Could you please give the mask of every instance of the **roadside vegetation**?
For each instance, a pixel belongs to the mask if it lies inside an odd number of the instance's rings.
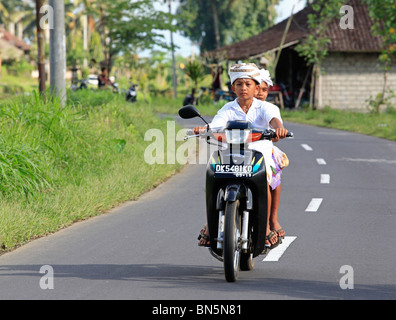
[[[244,2],[245,10],[236,10],[240,1],[215,1],[198,3],[194,0],[181,1],[175,15],[153,9],[154,0],[140,1],[131,7],[131,1],[77,1],[65,0],[67,53],[66,60],[68,68],[78,67],[77,78],[82,79],[91,74],[99,74],[102,66],[107,66],[110,74],[115,75],[120,88],[126,89],[132,82],[138,86],[138,102],[132,104],[124,101],[124,97],[107,91],[85,90],[67,93],[67,102],[64,107],[58,100],[36,93],[37,81],[31,76],[42,53],[49,57],[49,48],[38,41],[34,13],[45,1],[3,0],[0,4],[0,21],[6,28],[23,30],[23,37],[33,44],[29,55],[18,58],[10,54],[0,56],[0,254],[41,236],[52,233],[73,223],[102,213],[126,201],[135,199],[181,169],[182,165],[147,164],[144,158],[144,152],[151,141],[143,141],[146,131],[153,128],[162,130],[166,142],[167,119],[163,114],[175,115],[182,104],[184,96],[194,88],[197,94],[201,86],[209,88],[213,80],[211,73],[220,69],[204,57],[204,69],[194,60],[176,54],[174,66],[167,52],[153,50],[158,47],[170,50],[172,46],[163,41],[163,36],[152,30],[181,31],[195,43],[199,43],[200,53],[251,37],[272,25],[276,18],[275,1]],[[384,91],[371,100],[370,112],[364,113],[327,109],[320,110],[306,109],[280,111],[284,120],[357,132],[396,141],[396,106],[389,106],[386,111],[379,112],[379,107],[388,102]],[[373,31],[386,45],[380,57],[385,72],[395,52],[394,8],[378,0],[367,0],[372,17],[376,23]],[[319,70],[321,59],[327,51],[323,46],[327,41],[319,29],[315,36],[300,51]],[[325,5],[323,15],[310,21],[310,29],[325,28],[329,16],[339,14],[340,1],[319,0]],[[224,101],[213,103],[207,90],[198,108],[202,115],[213,116],[224,105]],[[178,80],[178,99],[173,99],[172,68]],[[153,49],[148,57],[139,57],[137,53],[143,49]],[[202,33],[201,26],[209,28]],[[240,23],[228,23],[239,19]],[[223,84],[228,80],[225,73]]]
[[[396,141],[396,108],[390,107],[383,111],[378,113],[372,111],[362,112],[331,109],[329,106],[323,109],[314,110],[306,108],[295,110],[285,109],[280,111],[284,122],[293,122],[348,131],[375,136],[386,139]],[[154,111],[162,113],[176,113],[180,105],[179,101],[174,102],[170,99],[165,103],[161,103],[160,99],[153,104]],[[210,116],[214,116],[217,112],[225,103],[223,100],[218,102],[196,106],[202,115]]]
[[[143,141],[146,131],[153,128],[160,129],[166,137],[167,119],[157,114],[175,114],[182,105],[183,93],[177,99],[153,96],[145,101],[141,95],[137,103],[126,103],[123,96],[107,91],[83,90],[68,93],[68,102],[64,108],[57,100],[44,99],[36,92],[0,101],[0,254],[38,237],[52,233],[73,223],[106,212],[126,201],[136,199],[143,193],[151,189],[181,169],[181,164],[147,164],[144,159],[144,151],[151,141]],[[287,122],[295,122],[357,132],[396,141],[396,110],[391,108],[381,113],[366,113],[342,111],[326,108],[322,110],[282,110],[282,117]],[[197,106],[203,115],[215,115],[224,102],[202,104]]]
[[[390,140],[396,141],[396,108],[390,108],[385,111],[380,113],[370,112],[357,112],[338,110],[327,107],[319,110],[308,110],[282,111],[282,116],[284,121],[294,122],[317,126],[331,128],[348,131],[374,136]]]
[[[152,128],[158,128],[166,135],[166,122],[155,115],[151,106],[143,102],[126,103],[123,97],[107,91],[95,91],[87,90],[69,93],[67,105],[63,108],[58,100],[47,100],[35,93],[0,102],[0,253],[14,248],[32,239],[54,232],[75,222],[103,213],[125,201],[137,199],[141,194],[151,189],[179,170],[181,165],[173,165],[147,164],[144,160],[144,150],[151,141],[144,141],[145,132]]]

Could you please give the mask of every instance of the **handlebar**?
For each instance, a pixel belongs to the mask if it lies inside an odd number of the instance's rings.
[[[213,130],[206,131],[203,133],[195,134],[193,130],[192,129],[188,129],[186,130],[186,134],[187,136],[183,139],[185,140],[196,137],[207,137],[212,136],[212,133],[217,131],[213,131]],[[262,140],[271,140],[274,138],[276,138],[276,132],[272,130],[266,129],[265,129],[262,134]],[[294,138],[294,136],[293,132],[288,132],[286,136],[288,138]],[[222,131],[218,131],[218,132],[224,132],[223,129]]]
[[[264,139],[268,139],[269,140],[275,138],[276,138],[276,132],[271,130],[265,130],[267,131],[263,133]],[[293,132],[289,132],[286,134],[286,138],[293,138],[294,136]]]

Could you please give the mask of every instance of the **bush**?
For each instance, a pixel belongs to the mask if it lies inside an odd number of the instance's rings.
[[[19,76],[30,77],[31,72],[35,69],[34,68],[25,58],[21,58],[20,60],[13,60],[7,67],[8,74]]]
[[[7,141],[0,135],[0,192],[4,195],[8,195],[14,193],[23,193],[27,196],[43,189],[49,185],[35,157],[36,151],[25,145],[18,145],[13,146],[7,145]]]

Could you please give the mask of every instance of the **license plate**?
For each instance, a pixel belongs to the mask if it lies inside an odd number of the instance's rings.
[[[215,173],[231,173],[240,176],[251,175],[252,173],[252,166],[250,165],[237,165],[221,164],[217,164],[215,168]]]

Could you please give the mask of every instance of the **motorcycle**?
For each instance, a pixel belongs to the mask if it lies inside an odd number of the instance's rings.
[[[88,80],[86,79],[80,79],[82,80],[78,80],[72,83],[71,88],[72,91],[74,91],[86,89],[88,88]],[[79,82],[79,86],[78,84]]]
[[[116,94],[120,94],[121,92],[121,91],[117,82],[113,82],[111,85],[112,87],[112,92]]]
[[[130,87],[127,90],[125,96],[126,101],[135,102],[137,101],[137,90],[136,87],[138,86],[132,83]]]
[[[267,186],[266,169],[263,154],[258,151],[247,148],[248,143],[265,139],[270,140],[276,136],[272,130],[252,128],[248,121],[229,121],[226,127],[221,129],[211,128],[194,106],[188,104],[179,110],[180,117],[184,119],[199,117],[208,125],[206,133],[197,135],[191,131],[187,131],[186,139],[200,136],[205,137],[207,143],[218,145],[220,148],[212,153],[207,164],[206,175],[206,210],[210,236],[210,252],[213,256],[224,264],[225,279],[229,282],[235,282],[239,275],[239,270],[252,270],[254,266],[254,258],[268,250],[265,244],[267,221]],[[287,137],[293,137],[293,133],[289,132]]]

